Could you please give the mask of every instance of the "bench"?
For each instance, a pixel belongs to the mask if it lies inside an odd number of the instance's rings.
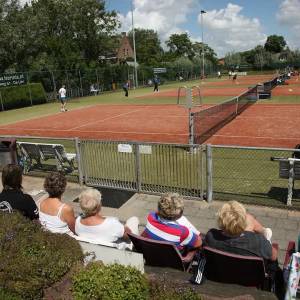
[[[130,266],[135,268],[144,273],[144,259],[142,254],[134,252],[130,250],[126,250],[131,247],[126,247],[123,245],[119,248],[117,243],[111,243],[100,241],[91,241],[87,239],[81,237],[75,236],[75,238],[79,243],[85,255],[85,262],[88,263],[91,261],[101,261],[105,264],[110,264],[117,263],[126,266]],[[126,243],[121,243],[120,245]]]
[[[257,87],[258,99],[270,99],[271,97],[271,90],[268,85],[264,84],[259,85]]]
[[[62,171],[70,173],[75,170],[75,166],[76,154],[72,153],[66,153],[64,146],[60,144],[33,143],[29,142],[17,142],[17,145],[20,150],[21,157],[21,161],[23,165],[24,173],[26,174],[36,166],[41,167],[43,162],[52,159],[56,161],[56,167],[58,171]]]
[[[275,157],[271,157],[271,161],[279,161],[279,178],[288,179],[288,188],[287,205],[290,206],[292,205],[292,201],[294,186],[294,181],[300,179],[300,159],[295,157],[291,158]]]

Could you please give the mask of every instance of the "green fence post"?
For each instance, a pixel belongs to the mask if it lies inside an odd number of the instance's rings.
[[[213,192],[212,173],[213,169],[212,164],[212,146],[209,144],[207,144],[206,149],[206,168],[207,176],[206,174],[207,180],[207,202],[211,202],[212,200]]]
[[[0,91],[0,98],[2,111],[4,111],[4,107],[3,102],[2,94]]]

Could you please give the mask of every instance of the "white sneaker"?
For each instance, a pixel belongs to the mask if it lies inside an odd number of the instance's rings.
[[[271,242],[272,234],[272,230],[269,228],[264,228],[263,230],[263,234],[267,240]]]

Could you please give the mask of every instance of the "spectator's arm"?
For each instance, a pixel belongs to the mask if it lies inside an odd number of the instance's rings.
[[[194,248],[200,248],[202,245],[202,241],[201,236],[197,236],[197,238],[196,242],[194,246]]]
[[[130,241],[130,238],[128,237],[128,233],[132,233],[131,229],[125,225],[124,228],[124,230],[123,239],[127,241]]]
[[[272,252],[271,261],[276,261],[278,257],[278,244],[274,244],[276,245],[272,245]]]
[[[74,211],[72,207],[68,205],[65,205],[63,209],[62,220],[66,222],[67,223],[70,230],[74,233],[75,233],[75,218]]]
[[[263,230],[264,228],[260,222],[252,215],[248,213],[247,212],[247,217],[246,215],[247,221],[247,225],[246,230],[249,231],[250,231],[263,234]]]

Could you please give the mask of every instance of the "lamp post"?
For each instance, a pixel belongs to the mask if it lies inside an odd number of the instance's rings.
[[[138,87],[138,83],[137,70],[136,51],[135,40],[135,32],[134,25],[133,8],[133,0],[131,0],[131,9],[132,23],[132,27],[133,43],[134,60],[134,70],[135,74],[134,79],[135,82],[134,83],[135,88]]]
[[[204,49],[204,37],[203,22],[203,16],[206,12],[207,11],[201,10],[201,20],[202,36],[202,79],[204,79],[205,75],[205,64]]]

